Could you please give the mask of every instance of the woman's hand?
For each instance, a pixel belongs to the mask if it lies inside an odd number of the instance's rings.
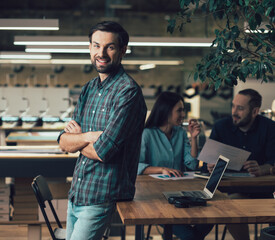
[[[192,119],[190,119],[189,122],[188,129],[190,133],[191,137],[192,138],[196,138],[199,134],[201,130],[200,125],[197,121],[198,120]]]
[[[162,174],[168,175],[170,177],[179,177],[183,176],[183,173],[179,170],[169,168],[163,167],[162,170]]]

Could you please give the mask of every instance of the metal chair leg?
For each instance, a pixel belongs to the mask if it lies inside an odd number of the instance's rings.
[[[146,238],[145,240],[149,240],[150,238],[150,234],[152,225],[149,225],[148,228]]]
[[[254,226],[254,239],[257,240],[258,240],[258,226],[256,223]]]
[[[218,231],[219,227],[217,223],[215,226],[215,240],[218,240],[218,233],[219,229]]]
[[[225,238],[226,233],[227,229],[227,227],[225,225],[224,228],[221,240],[224,240]]]

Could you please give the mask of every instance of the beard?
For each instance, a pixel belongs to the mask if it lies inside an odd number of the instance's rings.
[[[93,59],[95,60],[92,60],[92,64],[98,73],[105,73],[109,74],[113,72],[118,68],[119,64],[120,63],[117,63],[113,62],[108,64],[104,66],[97,66],[97,59]]]
[[[246,115],[248,116],[246,116],[241,120],[239,122],[233,119],[233,124],[238,127],[244,127],[248,125],[252,120],[252,111],[251,111]],[[238,119],[239,119],[241,118],[237,115],[233,115],[232,117],[234,117]]]

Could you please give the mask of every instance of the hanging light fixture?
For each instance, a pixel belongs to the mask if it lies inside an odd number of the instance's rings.
[[[57,19],[20,19],[4,18],[0,18],[0,30],[59,30],[59,20]]]

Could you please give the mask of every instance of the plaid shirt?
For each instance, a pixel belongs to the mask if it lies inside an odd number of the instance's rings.
[[[71,188],[69,192],[69,198],[77,205],[87,205],[129,199],[133,199],[135,191],[135,185],[140,149],[141,136],[144,124],[146,113],[146,105],[140,88],[132,78],[126,74],[122,65],[116,73],[101,82],[98,77],[88,82],[83,88],[79,98],[72,118],[81,126],[82,132],[93,131],[104,131],[94,145],[95,150],[103,162],[87,158],[81,153],[76,163]]]

